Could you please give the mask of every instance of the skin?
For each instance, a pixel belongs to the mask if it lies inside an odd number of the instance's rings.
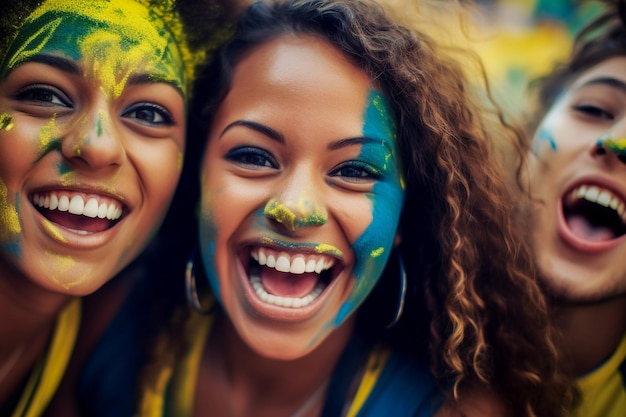
[[[32,25],[53,20],[46,11],[56,5],[48,4],[40,9],[18,36],[8,54],[6,76],[0,88],[0,113],[3,121],[0,136],[0,211],[1,270],[17,269],[36,284],[50,290],[82,295],[92,292],[127,264],[141,251],[163,216],[179,177],[184,140],[184,106],[182,65],[178,54],[159,56],[154,51],[152,41],[158,28],[144,23],[138,26],[147,41],[117,31],[122,27],[134,24],[138,18],[130,15],[139,7],[135,3],[113,2],[110,7],[92,12],[99,15],[106,28],[94,29],[93,22],[76,10],[70,10],[63,14],[56,29],[42,30],[43,41],[22,42],[31,39]],[[82,197],[85,205],[93,197],[99,206],[104,203],[122,212],[117,224],[104,230],[92,225],[81,225],[77,218],[89,219],[85,216],[61,219],[58,210],[38,209],[37,198],[50,197],[53,193],[57,196]],[[111,23],[109,19],[117,7],[128,15],[126,21]],[[72,42],[63,42],[60,36],[70,34]],[[109,41],[117,37],[128,43],[117,44]]]
[[[565,335],[569,358],[576,372],[583,373],[598,365],[611,353],[626,330],[626,271],[623,266],[623,260],[626,255],[626,237],[621,234],[615,235],[609,228],[594,226],[582,215],[563,215],[563,206],[570,207],[572,197],[564,197],[582,186],[606,191],[621,212],[626,200],[626,164],[619,158],[623,150],[620,144],[626,135],[626,57],[615,57],[601,63],[583,73],[564,93],[545,117],[539,127],[534,140],[534,152],[529,171],[530,192],[540,203],[533,214],[533,226],[532,241],[536,258],[543,276],[557,304],[557,317]],[[606,207],[600,214],[604,219],[621,217]],[[595,196],[587,194],[586,200],[596,200]],[[582,203],[592,207],[598,204]]]
[[[0,365],[19,351],[18,359],[0,385],[1,404],[25,377],[45,347],[57,314],[73,295],[84,295],[95,291],[134,259],[158,228],[172,197],[180,174],[185,132],[185,79],[182,62],[171,37],[163,34],[164,24],[135,2],[119,1],[85,3],[55,0],[46,2],[35,11],[21,28],[3,60],[0,89],[0,306],[4,319],[0,325]],[[73,201],[69,212],[60,210],[53,201],[64,196]],[[110,209],[112,221],[98,216],[105,214],[103,206]],[[80,201],[86,206],[95,205],[101,210],[80,209]]]
[[[283,36],[251,51],[236,67],[232,87],[219,109],[211,129],[203,162],[200,232],[202,257],[212,286],[238,336],[238,340],[261,356],[279,360],[292,360],[309,354],[329,339],[347,340],[352,328],[352,315],[380,277],[385,262],[393,246],[395,235],[389,232],[397,227],[404,195],[392,114],[384,99],[364,72],[347,60],[340,51],[323,41],[310,37]],[[328,270],[333,279],[319,297],[305,307],[284,307],[262,299],[250,284],[250,257],[259,251],[277,258],[283,253],[295,258],[322,260],[333,265]],[[314,273],[297,274],[277,273],[274,268],[262,267],[263,287],[266,292],[290,298],[302,298],[309,292],[318,276]]]

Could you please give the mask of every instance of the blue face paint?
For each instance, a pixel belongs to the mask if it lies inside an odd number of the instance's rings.
[[[372,202],[372,222],[352,246],[356,261],[353,272],[356,282],[349,297],[341,307],[335,319],[334,325],[339,326],[364,301],[380,278],[392,248],[404,201],[405,194],[393,112],[386,100],[379,92],[373,91],[369,97],[369,103],[364,115],[363,133],[365,137],[380,140],[381,145],[364,143],[359,158],[379,168],[381,177],[374,186],[369,198]]]
[[[534,141],[533,146],[533,151],[537,154],[539,154],[542,143],[547,142],[552,150],[555,152],[557,151],[557,145],[555,140],[551,132],[546,127],[542,127],[539,131]]]

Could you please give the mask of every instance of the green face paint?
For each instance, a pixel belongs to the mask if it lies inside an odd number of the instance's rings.
[[[626,138],[614,139],[610,137],[606,137],[598,140],[597,146],[602,146],[608,149],[612,152],[619,156],[626,156]]]
[[[290,230],[295,230],[301,227],[326,224],[327,220],[326,215],[320,210],[316,208],[310,210],[307,206],[311,204],[305,197],[301,197],[298,202],[298,206],[302,206],[299,212],[312,212],[312,213],[303,218],[298,216],[285,205],[274,199],[271,199],[264,208],[263,216],[271,218],[282,224]]]
[[[135,2],[122,0],[79,2],[72,0],[47,0],[27,20],[10,46],[3,64],[3,79],[15,67],[40,55],[52,55],[80,62],[84,77],[97,79],[104,93],[111,97],[119,97],[133,74],[144,75],[151,80],[171,83],[182,92],[183,96],[187,96],[187,78],[180,51],[168,27],[155,13]]]
[[[10,131],[14,126],[13,121],[11,115],[6,113],[2,113],[1,115],[0,113],[0,130]]]

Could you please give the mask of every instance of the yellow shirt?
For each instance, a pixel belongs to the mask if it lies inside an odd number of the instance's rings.
[[[76,298],[59,314],[48,349],[34,369],[11,417],[38,417],[42,415],[57,389],[64,374],[73,350],[79,328],[81,315],[81,304],[80,299]]]
[[[578,384],[582,394],[582,402],[580,406],[576,411],[575,416],[580,417],[626,417],[626,333],[617,348],[608,360],[598,368],[590,373],[578,379]]]

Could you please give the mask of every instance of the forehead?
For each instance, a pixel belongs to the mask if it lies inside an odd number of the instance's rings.
[[[131,66],[140,66],[149,72],[161,73],[161,77],[179,81],[183,70],[182,59],[174,38],[165,23],[157,14],[135,1],[115,0],[78,1],[74,0],[48,0],[40,5],[27,19],[20,28],[7,53],[3,67],[5,73],[13,68],[39,54],[48,54],[61,55],[76,61],[84,59],[110,61],[113,66],[112,70],[122,71]]]
[[[573,89],[577,89],[586,85],[591,81],[597,78],[604,77],[612,78],[618,80],[626,81],[626,56],[615,56],[617,57],[610,58],[590,68],[581,74],[574,82],[572,86]]]
[[[237,82],[246,83],[258,83],[260,87],[272,90],[277,88],[285,92],[296,93],[303,97],[314,98],[324,95],[342,96],[360,94],[363,98],[372,88],[372,84],[368,76],[365,72],[348,60],[346,56],[337,48],[325,41],[312,36],[302,35],[285,35],[256,47],[248,53],[235,69],[235,75]]]

